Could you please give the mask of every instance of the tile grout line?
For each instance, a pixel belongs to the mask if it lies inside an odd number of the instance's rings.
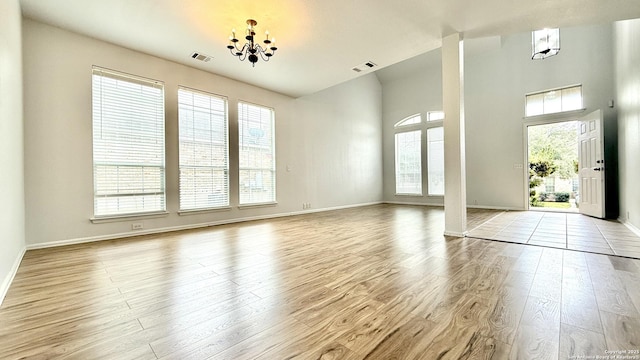
[[[526,244],[530,244],[529,243],[534,235],[539,226],[543,219],[545,215],[546,214],[542,214],[531,234],[527,240]]]
[[[606,243],[609,247],[609,248],[613,253],[614,255],[618,255],[611,245],[609,241],[602,231],[601,229],[595,221],[595,219],[590,219],[596,227]]]

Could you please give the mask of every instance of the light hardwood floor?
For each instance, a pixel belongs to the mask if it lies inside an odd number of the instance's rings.
[[[640,260],[468,238],[443,238],[443,209],[413,206],[380,205],[358,208],[143,237],[32,251],[28,251],[0,310],[0,359],[422,359],[568,359],[571,355],[602,356],[608,350],[640,350]],[[490,212],[470,211],[468,221],[478,225]]]

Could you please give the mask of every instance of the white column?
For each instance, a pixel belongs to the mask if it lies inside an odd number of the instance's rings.
[[[445,235],[454,236],[464,236],[466,232],[466,183],[465,160],[465,143],[463,81],[464,66],[463,51],[463,42],[460,34],[456,33],[443,38],[442,53],[443,108],[445,113],[444,126],[445,189],[444,203],[445,207]]]

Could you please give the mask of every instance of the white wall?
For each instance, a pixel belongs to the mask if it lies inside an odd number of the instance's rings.
[[[615,112],[607,107],[607,102],[613,97],[612,25],[601,25],[561,29],[561,54],[542,61],[532,61],[530,57],[531,35],[527,33],[516,34],[502,37],[501,43],[491,47],[488,51],[465,52],[465,108],[466,130],[467,204],[497,208],[523,209],[526,204],[525,169],[515,169],[514,164],[524,164],[524,97],[526,93],[574,84],[583,84],[585,114],[600,108],[604,110],[606,121],[615,123]],[[385,178],[384,201],[395,201],[398,197],[393,195],[393,123],[401,119],[403,115],[441,107],[441,91],[440,64],[429,64],[420,69],[416,69],[403,79],[388,81],[382,76],[383,92],[383,103]],[[420,198],[416,200],[426,203],[431,199]],[[470,39],[465,46],[475,41]]]
[[[24,185],[23,136],[22,69],[21,12],[18,0],[0,1],[0,13],[2,17],[0,24],[0,165],[2,169],[0,173],[0,198],[2,202],[0,209],[0,304],[4,296],[23,253],[25,245]]]
[[[24,52],[31,55],[24,60],[25,112],[26,239],[29,245],[41,246],[48,243],[107,238],[131,233],[131,223],[141,221],[133,220],[94,224],[90,222],[93,212],[92,149],[91,140],[91,66],[96,65],[159,80],[165,81],[166,115],[167,217],[143,219],[145,231],[230,221],[302,211],[302,203],[309,202],[313,209],[347,206],[382,201],[381,164],[381,88],[375,76],[369,75],[304,98],[295,99],[216,75],[25,19],[23,29]],[[178,84],[227,96],[230,110],[231,202],[233,210],[178,216],[177,97]],[[237,164],[237,100],[243,100],[276,108],[277,206],[245,209],[238,209]]]
[[[616,94],[618,107],[619,139],[620,194],[620,219],[627,222],[640,229],[640,189],[638,185],[640,177],[640,19],[616,22],[614,32]]]
[[[395,188],[395,132],[394,125],[399,121],[409,116],[420,113],[425,121],[428,111],[442,111],[442,81],[441,50],[437,49],[426,54],[421,55],[398,64],[378,71],[378,76],[383,84],[382,92],[383,96],[383,109],[384,189],[384,200],[389,202],[438,205],[444,205],[443,196],[418,196],[396,195]],[[422,158],[423,173],[426,173],[427,160],[425,151],[423,151]],[[427,192],[427,177],[423,176],[422,190],[425,195]],[[423,144],[426,144],[426,131],[422,131]]]

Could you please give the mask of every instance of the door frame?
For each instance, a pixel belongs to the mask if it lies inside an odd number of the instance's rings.
[[[523,127],[523,145],[524,150],[523,157],[523,165],[524,195],[524,210],[527,211],[531,210],[529,203],[529,179],[528,152],[529,150],[528,127],[533,126],[544,125],[574,121],[578,121],[589,113],[584,109],[583,109],[559,113],[548,114],[524,118]]]

